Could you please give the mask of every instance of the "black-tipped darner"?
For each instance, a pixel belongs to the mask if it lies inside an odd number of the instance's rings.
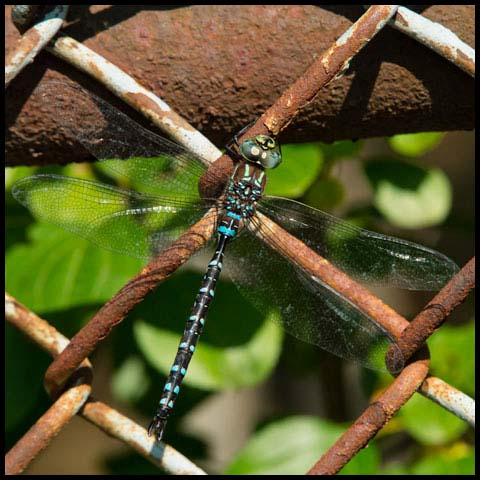
[[[85,147],[118,177],[126,177],[144,188],[145,194],[100,183],[50,174],[27,177],[14,184],[13,195],[35,215],[110,250],[141,258],[150,258],[167,246],[214,207],[218,213],[218,240],[215,253],[209,264],[193,306],[157,411],[149,429],[160,440],[206,318],[222,268],[227,245],[230,276],[241,292],[263,311],[274,305],[280,312],[281,322],[286,332],[344,358],[358,361],[367,367],[383,369],[386,348],[396,343],[389,333],[342,295],[282,255],[281,240],[275,249],[260,240],[258,211],[267,216],[345,272],[363,282],[417,290],[437,290],[459,269],[452,261],[440,253],[413,243],[361,229],[328,214],[289,199],[263,195],[266,179],[265,168],[275,168],[281,161],[280,148],[273,138],[261,135],[230,148],[237,164],[232,177],[222,176],[207,168],[201,159],[184,148],[145,129],[104,101],[80,88],[61,82],[51,82],[42,88],[44,97],[57,111],[63,125]],[[106,121],[103,130],[93,129],[86,120],[85,105],[94,103]],[[203,198],[199,192],[199,180],[225,185],[217,198]]]

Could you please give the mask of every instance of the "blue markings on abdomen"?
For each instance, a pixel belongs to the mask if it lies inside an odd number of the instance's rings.
[[[236,233],[235,230],[230,229],[224,226],[225,225],[220,225],[218,229],[218,232],[227,236],[231,238],[235,236]]]
[[[228,216],[235,219],[239,221],[241,220],[241,216],[232,212],[227,212],[227,216]]]

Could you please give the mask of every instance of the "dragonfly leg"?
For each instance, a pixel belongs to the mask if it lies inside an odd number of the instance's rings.
[[[225,148],[226,152],[233,158],[236,159],[240,159],[242,158],[240,154],[236,151],[233,148],[233,146],[239,147],[239,139],[242,134],[247,130],[256,122],[258,117],[244,127],[236,134],[234,136],[226,145]]]

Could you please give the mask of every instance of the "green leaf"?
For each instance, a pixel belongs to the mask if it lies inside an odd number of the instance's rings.
[[[431,369],[434,374],[443,380],[470,395],[474,395],[475,379],[475,324],[472,322],[467,324],[458,326],[452,326],[445,324],[437,331],[436,331],[428,341],[431,354]]]
[[[185,379],[185,383],[202,389],[216,390],[254,385],[268,377],[278,361],[283,337],[283,332],[279,326],[263,317],[245,300],[241,297],[231,283],[220,281],[206,321],[204,331],[197,346]],[[158,288],[155,295],[148,298],[133,313],[135,320],[133,328],[136,342],[150,364],[165,376],[169,373],[176,353],[184,326],[200,282],[200,278],[190,273],[184,272],[174,276]],[[168,299],[175,299],[174,303]]]
[[[462,435],[468,428],[468,424],[443,408],[431,401],[416,393],[412,397],[399,412],[403,424],[408,432],[419,442],[426,445],[442,445],[452,441]]]
[[[305,191],[311,186],[320,171],[323,164],[323,157],[321,149],[317,144],[300,144],[296,145],[286,145],[282,146],[282,162],[279,167],[268,172],[268,178],[266,188],[266,193],[270,195],[275,195],[296,198],[302,196]]]
[[[115,371],[111,381],[112,392],[118,400],[131,404],[139,400],[145,393],[149,387],[150,381],[146,370],[144,361],[137,356],[129,356],[124,361]]]
[[[30,243],[13,246],[8,252],[6,258],[6,287],[10,294],[34,311],[44,313],[88,304],[105,302],[141,269],[143,262],[100,249],[87,241],[47,224],[35,224],[28,230]]]
[[[319,209],[330,209],[341,203],[345,197],[345,189],[342,183],[340,183],[336,178],[330,177],[332,178],[322,178],[318,180],[312,188],[310,188],[304,197],[305,203]]]
[[[296,475],[305,474],[315,463],[334,443],[345,432],[342,427],[331,422],[307,416],[294,416],[271,423],[264,427],[253,435],[246,446],[242,450],[227,469],[226,474],[248,475]],[[342,470],[341,474],[376,474],[379,464],[379,455],[375,446],[371,444],[352,459],[346,467]]]
[[[203,339],[198,345],[188,370],[184,383],[201,389],[214,390],[243,387],[254,385],[263,380],[270,374],[277,362],[280,350],[281,329],[272,322],[265,322],[249,343],[238,347],[223,348],[210,345]],[[164,375],[168,374],[178,348],[179,336],[177,332],[173,333],[166,330],[159,329],[141,321],[137,321],[134,326],[135,339],[149,362]]]
[[[390,462],[378,472],[377,473],[381,475],[407,475],[410,473],[408,467],[403,463],[397,460],[393,462]]]
[[[445,134],[442,132],[425,132],[421,133],[417,133],[396,135],[389,138],[388,141],[391,148],[396,152],[402,155],[410,157],[418,157],[435,148],[442,140]]]
[[[417,475],[475,475],[475,456],[474,449],[461,442],[459,442],[449,449],[443,449],[436,454],[429,455],[423,458],[414,464],[410,470],[410,474]]]
[[[329,161],[335,161],[341,159],[358,156],[360,152],[363,147],[363,142],[361,141],[341,140],[343,141],[336,141],[330,144],[324,143],[319,144],[323,153],[325,158]]]
[[[434,168],[428,169],[411,164],[383,158],[378,158],[368,162],[365,168],[365,172],[374,190],[374,205],[391,223],[403,228],[424,228],[440,224],[445,220],[450,210],[452,197],[451,187],[448,179],[442,171]]]
[[[28,167],[23,166],[19,167],[5,167],[5,191],[9,191],[15,182],[21,178],[29,175],[34,174],[38,167]]]

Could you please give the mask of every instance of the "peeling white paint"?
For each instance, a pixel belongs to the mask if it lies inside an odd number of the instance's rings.
[[[5,84],[6,86],[28,65],[33,62],[36,56],[57,33],[61,27],[68,11],[68,6],[64,5],[54,7],[54,9],[45,15],[45,17],[24,34],[18,43],[16,52],[9,58],[9,64],[5,66]],[[30,37],[36,33],[40,37],[38,42],[32,46]],[[26,51],[23,39],[24,39],[28,47]]]
[[[113,64],[84,45],[68,37],[63,37],[56,41],[54,47],[49,49],[52,53],[97,79],[116,95],[146,116],[173,139],[200,157],[207,166],[221,156],[221,151],[214,146],[208,139],[195,129],[184,119],[173,111],[169,105],[151,92],[140,85],[137,81]],[[141,98],[136,98],[134,103],[128,94],[139,94],[146,95],[159,109],[152,110],[148,104],[141,104]],[[165,115],[159,115],[162,111]]]
[[[472,76],[475,76],[475,50],[464,42],[455,34],[452,31],[440,24],[432,21],[412,11],[405,7],[399,7],[396,18],[391,20],[390,25],[405,34],[415,39],[424,45],[441,55]],[[466,57],[466,63],[462,58],[462,56]]]

